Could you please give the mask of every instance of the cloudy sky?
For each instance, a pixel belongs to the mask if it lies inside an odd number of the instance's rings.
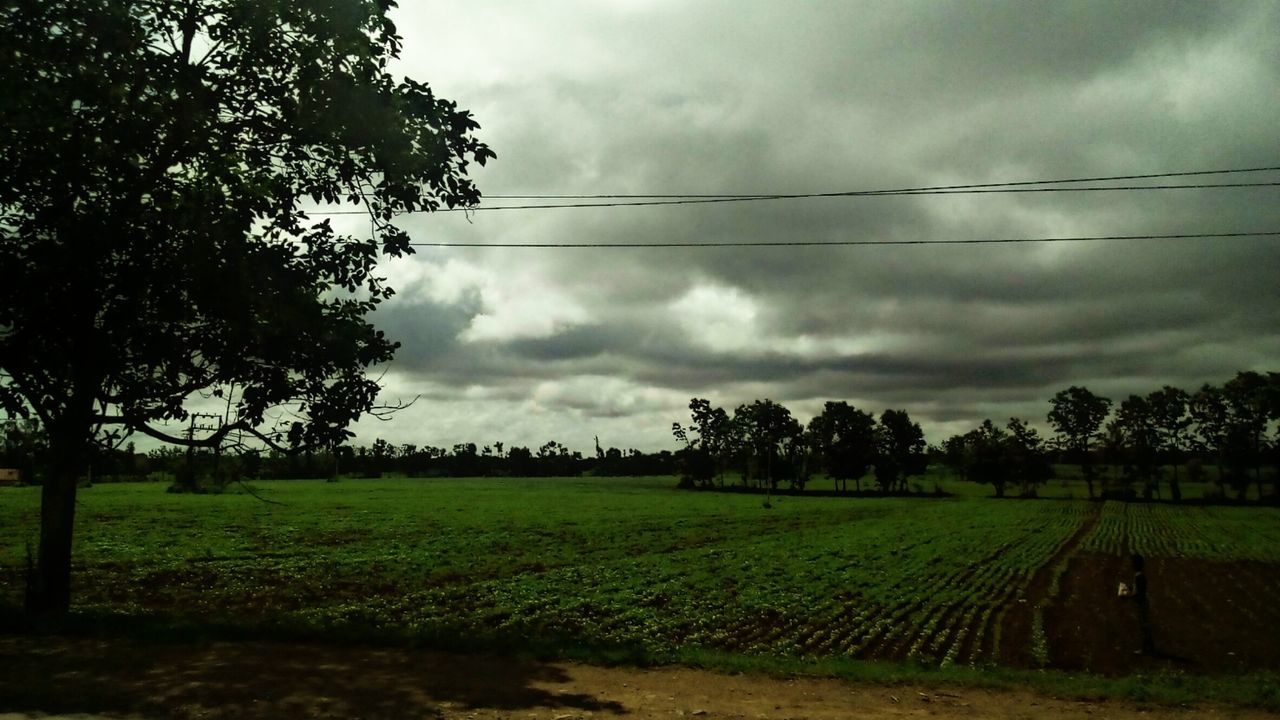
[[[744,0],[410,1],[395,16],[407,43],[400,69],[473,112],[498,159],[474,175],[485,195],[572,193],[801,193],[1280,165],[1280,2],[748,2]],[[552,438],[589,452],[595,434],[606,447],[673,448],[669,430],[695,395],[729,408],[762,396],[783,402],[805,422],[829,399],[845,399],[864,409],[906,408],[935,442],[982,420],[1017,415],[1042,423],[1054,391],[1078,383],[1116,399],[1171,383],[1187,388],[1228,379],[1238,369],[1280,369],[1280,239],[1248,238],[1033,245],[646,249],[431,249],[384,267],[398,293],[373,319],[404,345],[384,379],[387,398],[422,398],[390,422],[361,421],[357,441],[538,444]],[[401,222],[418,241],[495,243],[903,240],[1230,232],[1280,229],[1276,187],[1226,190],[836,198],[684,206],[479,212],[406,217]],[[1205,182],[1280,180],[1274,172],[1198,179]]]

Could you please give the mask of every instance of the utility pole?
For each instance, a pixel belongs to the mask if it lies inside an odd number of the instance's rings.
[[[186,458],[186,477],[183,484],[187,485],[188,489],[194,491],[196,487],[196,480],[194,464],[194,439],[196,432],[217,432],[221,426],[222,416],[211,413],[190,413],[189,418],[189,426],[186,433],[188,443]],[[220,441],[215,448],[215,472],[220,452]],[[207,423],[200,423],[201,419],[212,421]]]

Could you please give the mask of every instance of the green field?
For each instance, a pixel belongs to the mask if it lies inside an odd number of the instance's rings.
[[[253,483],[268,503],[246,494],[173,495],[160,484],[100,484],[79,493],[73,598],[78,611],[282,628],[311,635],[362,636],[499,648],[546,646],[611,649],[660,656],[702,651],[754,657],[888,659],[934,666],[986,666],[1010,657],[1010,644],[1046,643],[1043,626],[1004,638],[1019,609],[1051,605],[1071,551],[1122,555],[1137,549],[1155,557],[1280,563],[1280,514],[1271,508],[1101,504],[1076,500],[1002,501],[970,496],[943,498],[774,497],[768,509],[759,495],[679,491],[671,478],[638,479],[522,479],[286,481]],[[18,605],[26,546],[37,534],[37,488],[0,488],[0,604]],[[1040,646],[1034,655],[1045,663],[1051,654]]]

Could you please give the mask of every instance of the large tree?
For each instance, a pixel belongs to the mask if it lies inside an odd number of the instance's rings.
[[[997,497],[1004,497],[1006,487],[1014,474],[1009,459],[1009,434],[987,418],[979,427],[964,434],[950,437],[945,444],[949,464],[967,481],[992,485]]]
[[[814,417],[809,424],[809,432],[827,475],[836,483],[839,490],[847,491],[847,479],[855,479],[855,488],[860,490],[859,481],[869,470],[876,458],[876,428],[874,416],[856,408],[843,401],[827,401],[820,415]]]
[[[692,398],[689,405],[692,423],[687,429],[676,422],[672,425],[673,435],[685,446],[682,451],[682,484],[709,487],[717,477],[723,486],[724,463],[732,445],[730,418],[724,409],[712,406],[708,399]]]
[[[1090,498],[1095,497],[1094,484],[1095,470],[1091,452],[1104,422],[1110,411],[1111,402],[1108,398],[1097,396],[1084,387],[1072,386],[1057,393],[1051,400],[1051,409],[1047,417],[1049,423],[1059,435],[1068,453],[1079,466],[1087,485]]]
[[[1048,481],[1053,475],[1053,470],[1044,441],[1036,430],[1017,417],[1010,419],[1006,427],[1009,433],[1006,443],[1011,479],[1019,484],[1021,494],[1024,498],[1033,496],[1038,486]]]
[[[1119,441],[1126,469],[1131,476],[1143,483],[1145,497],[1149,499],[1156,488],[1159,475],[1159,454],[1161,442],[1161,433],[1154,410],[1147,396],[1131,395],[1121,402],[1108,429]]]
[[[1188,410],[1190,399],[1186,392],[1178,388],[1166,385],[1162,388],[1149,394],[1146,399],[1157,434],[1159,452],[1163,460],[1172,466],[1172,474],[1169,482],[1170,492],[1174,501],[1181,501],[1181,490],[1179,472],[1183,456],[1186,450],[1187,432],[1192,423]]]
[[[395,79],[388,69],[402,45],[388,14],[395,0],[4,0],[0,10],[0,267],[0,407],[11,416],[36,416],[48,433],[52,462],[43,486],[38,567],[27,599],[30,609],[64,611],[70,600],[70,561],[76,485],[96,441],[129,433],[214,447],[243,434],[285,449],[336,444],[347,436],[349,423],[373,407],[379,387],[364,370],[390,358],[396,345],[364,319],[392,291],[375,272],[380,257],[411,253],[408,236],[391,223],[397,213],[474,205],[480,194],[466,176],[468,165],[494,156],[472,133],[478,126],[469,114],[412,79]],[[221,397],[226,419],[215,432],[198,438],[162,426],[186,418],[188,402],[201,391]],[[359,234],[344,234],[304,212],[306,203],[344,204],[368,212]]]
[[[875,466],[875,477],[882,490],[888,492],[898,489],[905,492],[909,477],[924,474],[927,469],[928,459],[925,453],[926,444],[920,425],[911,420],[906,410],[889,409],[882,412],[877,431],[879,448]]]
[[[1265,376],[1256,372],[1240,372],[1220,388],[1206,384],[1191,399],[1189,406],[1202,446],[1217,457],[1220,482],[1231,485],[1242,499],[1246,497],[1250,470],[1254,476],[1260,499],[1263,494],[1262,466],[1266,451],[1266,437],[1268,426],[1277,416],[1277,386],[1275,373]]]
[[[797,447],[803,440],[803,427],[785,406],[765,398],[737,408],[732,420],[741,436],[749,454],[749,461],[754,461],[757,477],[764,480],[770,489],[776,490],[780,479],[789,479],[794,484],[800,482],[802,473],[795,462]]]
[[[1223,385],[1223,394],[1229,406],[1233,422],[1243,440],[1241,451],[1244,457],[1243,462],[1252,467],[1259,499],[1264,497],[1262,468],[1266,452],[1266,437],[1268,426],[1276,417],[1275,384],[1274,379],[1260,373],[1251,371],[1243,371]]]

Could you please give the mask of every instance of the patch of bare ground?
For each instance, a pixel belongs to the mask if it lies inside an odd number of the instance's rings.
[[[1078,719],[1104,717],[1122,720],[1151,716],[1152,709],[1177,717],[1228,717],[1246,720],[1274,717],[1260,711],[1203,707],[1191,711],[1118,702],[1085,702],[1054,698],[1023,691],[868,685],[836,680],[723,674],[687,668],[629,669],[411,650],[272,643],[216,643],[205,646],[153,645],[135,641],[23,637],[0,638],[0,718],[20,720],[52,716],[234,719],[429,718],[508,718],[562,720],[585,718],[884,718],[925,717]]]
[[[1129,581],[1133,573],[1130,558],[1098,553],[1084,553],[1072,558],[1061,583],[1061,599],[1045,615],[1052,667],[1119,676],[1149,669],[1185,669],[1202,675],[1280,668],[1280,605],[1276,600],[1280,587],[1280,564],[1253,562],[1225,562],[1183,558],[1148,558],[1147,575],[1154,653],[1134,652],[1142,647],[1137,606],[1117,597],[1117,583]]]

